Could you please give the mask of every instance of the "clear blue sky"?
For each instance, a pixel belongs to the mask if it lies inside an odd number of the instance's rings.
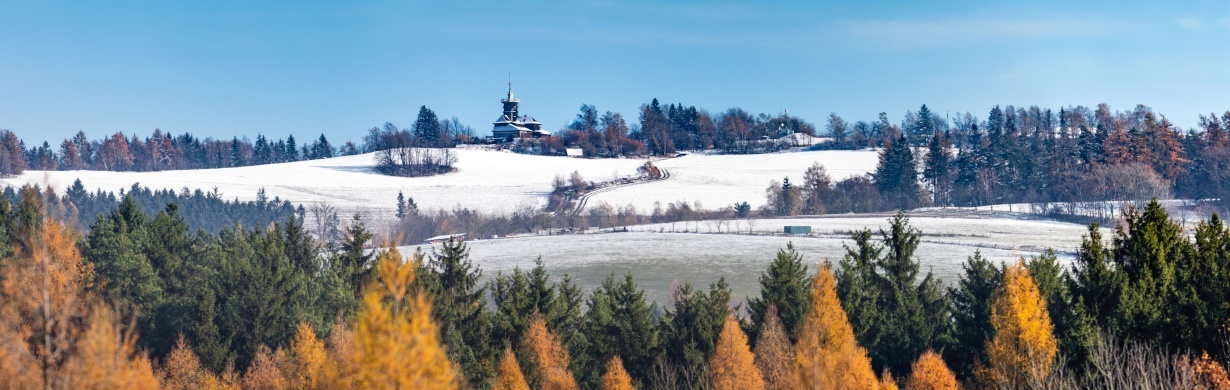
[[[525,111],[554,131],[569,122],[583,102],[636,119],[636,107],[655,97],[719,112],[735,105],[754,113],[789,111],[819,125],[831,111],[851,120],[868,119],[885,110],[894,122],[924,102],[938,113],[970,111],[982,118],[993,104],[1053,107],[1104,102],[1119,110],[1146,103],[1184,128],[1195,126],[1198,114],[1230,110],[1230,1],[1082,3],[1054,2],[844,2],[575,1],[558,3],[441,1],[408,2],[82,1],[0,1],[0,129],[11,129],[28,142],[58,141],[82,129],[93,138],[119,131],[146,136],[156,128],[218,138],[296,135],[300,140],[324,133],[333,141],[358,140],[366,129],[388,121],[408,127],[424,103],[443,117],[456,116],[483,134],[498,115],[508,73]]]

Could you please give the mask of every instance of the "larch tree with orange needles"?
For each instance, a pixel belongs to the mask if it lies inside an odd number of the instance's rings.
[[[432,321],[431,306],[424,294],[414,292],[415,264],[422,263],[418,254],[412,263],[406,262],[395,248],[379,256],[375,265],[376,280],[369,284],[364,295],[355,333],[357,373],[357,386],[362,388],[383,387],[426,389],[455,389],[458,377],[451,364],[439,339],[439,327]]]
[[[172,350],[163,360],[158,372],[161,387],[166,390],[222,389],[220,380],[211,372],[202,366],[200,359],[188,344],[182,335]]]
[[[768,389],[790,389],[792,370],[794,362],[794,347],[786,336],[783,326],[777,315],[776,305],[770,305],[764,315],[764,322],[761,326],[760,336],[754,350],[755,362],[760,371]]]
[[[1004,282],[994,298],[991,321],[994,335],[987,343],[988,366],[981,373],[982,380],[1002,388],[1024,388],[1030,381],[1044,378],[1049,372],[1057,354],[1058,345],[1047,309],[1046,302],[1021,260],[1004,269]]]
[[[280,390],[288,388],[288,384],[283,374],[280,370],[273,354],[268,347],[261,345],[258,348],[255,356],[243,376],[241,383],[243,388],[254,390]]]
[[[755,358],[748,346],[747,339],[738,322],[732,315],[728,315],[719,334],[717,343],[708,361],[710,379],[714,389],[750,389],[757,390],[766,388],[760,371],[755,364]]]
[[[607,363],[606,371],[601,378],[601,390],[632,390],[633,387],[631,378],[624,368],[621,357],[615,356]]]
[[[535,384],[535,388],[546,390],[574,390],[578,388],[576,380],[569,368],[570,357],[568,352],[556,336],[550,332],[542,315],[537,313],[531,316],[522,342],[530,361],[530,366],[534,368],[526,373],[531,378],[530,382]]]
[[[507,347],[500,361],[495,382],[491,390],[529,390],[529,386],[526,382],[515,355],[510,346]]]
[[[873,371],[866,350],[856,344],[851,326],[837,296],[836,285],[830,266],[822,263],[818,267],[810,289],[810,305],[805,316],[799,324],[795,354],[795,387],[802,388],[847,389],[869,389],[878,388],[880,383]]]
[[[107,306],[99,304],[94,307],[88,321],[87,327],[76,343],[75,353],[67,360],[66,371],[70,388],[89,389],[159,389],[160,385],[154,374],[150,360],[136,346],[135,326],[128,326],[126,330],[122,329],[115,314]]]
[[[320,377],[324,367],[328,362],[324,342],[318,339],[312,326],[306,322],[300,322],[296,331],[295,335],[290,344],[285,363],[284,374],[291,389],[308,389],[317,388],[320,383]]]
[[[0,337],[9,337],[13,340],[24,340],[22,346],[30,352],[37,364],[32,369],[39,377],[34,387],[57,388],[67,387],[66,379],[61,371],[82,329],[78,324],[85,322],[89,313],[89,303],[85,292],[92,278],[93,273],[89,263],[83,261],[71,231],[65,226],[48,218],[40,224],[31,223],[27,230],[28,237],[18,237],[17,255],[6,265],[0,287],[0,313],[7,319],[2,322],[7,329],[0,332]],[[29,363],[30,359],[17,353],[17,363]],[[25,378],[26,373],[14,378]]]
[[[906,381],[905,386],[906,390],[955,390],[959,389],[958,383],[954,374],[939,355],[933,351],[927,350],[912,366],[910,375]]]

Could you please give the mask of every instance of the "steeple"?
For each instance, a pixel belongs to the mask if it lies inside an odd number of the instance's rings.
[[[506,98],[501,100],[504,108],[504,117],[510,121],[516,121],[518,118],[518,108],[519,100],[515,99],[511,84],[511,76],[509,76],[508,88],[508,93]]]

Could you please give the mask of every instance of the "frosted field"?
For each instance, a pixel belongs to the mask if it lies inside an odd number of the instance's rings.
[[[398,191],[403,191],[423,209],[450,209],[458,205],[489,212],[507,212],[523,205],[540,206],[549,192],[552,180],[557,174],[566,176],[575,170],[591,180],[607,180],[614,176],[633,175],[643,161],[638,159],[612,159],[594,160],[557,157],[532,156],[484,150],[454,149],[458,156],[457,172],[433,177],[411,178],[391,177],[374,172],[373,154],[367,154],[299,162],[221,169],[151,172],[49,171],[28,171],[17,177],[2,180],[4,184],[19,185],[26,183],[49,184],[60,192],[79,177],[88,190],[101,189],[112,192],[128,188],[134,183],[157,189],[199,189],[210,191],[216,187],[226,199],[253,200],[259,188],[265,188],[268,198],[279,197],[297,204],[327,202],[348,213],[365,212],[378,220],[394,216]]]
[[[422,178],[402,178],[375,174],[372,154],[279,164],[221,169],[149,172],[53,171],[28,171],[19,176],[0,180],[4,184],[17,186],[27,183],[50,185],[60,192],[80,177],[87,190],[119,191],[136,183],[156,189],[200,189],[208,192],[216,188],[228,199],[253,200],[259,188],[265,188],[268,198],[279,197],[297,204],[328,202],[346,213],[361,212],[376,221],[392,219],[397,193],[403,191],[424,209],[450,209],[458,205],[487,212],[507,212],[526,205],[539,207],[544,205],[553,177],[577,171],[588,180],[599,181],[635,175],[643,159],[585,159],[525,155],[487,150],[459,148],[456,173]],[[798,181],[806,168],[816,161],[823,163],[835,179],[866,173],[874,169],[877,157],[874,151],[818,151],[739,156],[692,155],[656,162],[672,173],[669,180],[619,188],[595,196],[588,204],[596,205],[604,201],[623,206],[630,203],[647,212],[656,200],[665,203],[683,199],[697,201],[714,208],[745,200],[757,207],[765,202],[763,192],[769,181],[789,176]]]
[[[516,267],[531,269],[539,255],[554,277],[567,273],[588,292],[613,271],[619,278],[630,271],[649,298],[661,303],[669,302],[671,287],[686,280],[703,287],[724,276],[731,285],[738,300],[758,293],[758,277],[772,260],[777,250],[791,241],[811,266],[824,259],[839,261],[845,253],[844,244],[853,244],[844,231],[887,226],[884,215],[867,215],[855,217],[778,220],[757,220],[755,231],[779,230],[783,224],[812,225],[815,236],[783,236],[706,233],[706,222],[699,223],[700,233],[670,233],[670,224],[634,226],[629,233],[616,233],[533,237],[469,241],[473,261],[484,270],[484,279],[489,280],[499,272],[507,272]],[[931,270],[947,284],[955,283],[964,260],[978,251],[994,261],[1008,261],[1035,255],[1049,247],[1055,248],[1064,264],[1070,262],[1072,252],[1079,246],[1084,227],[1076,224],[987,216],[964,219],[935,217],[911,218],[912,224],[922,230],[923,236],[916,254],[924,271]],[[403,253],[409,254],[416,247],[402,247]],[[683,231],[683,223],[678,223],[675,231]]]
[[[865,174],[874,170],[878,161],[877,151],[861,150],[857,151],[825,151],[795,152],[749,155],[708,155],[692,154],[682,157],[656,162],[659,167],[668,169],[671,179],[615,189],[595,195],[589,199],[589,205],[597,205],[605,202],[619,206],[631,204],[644,213],[649,213],[655,201],[660,201],[664,208],[666,203],[684,200],[690,204],[699,200],[705,208],[719,208],[746,201],[755,209],[765,204],[765,191],[771,180],[781,181],[785,176],[797,183],[801,183],[805,170],[817,161],[823,165],[834,182],[853,176]]]

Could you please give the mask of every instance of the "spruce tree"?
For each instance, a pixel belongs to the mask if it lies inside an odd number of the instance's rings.
[[[979,251],[972,256],[968,257],[962,266],[963,272],[956,286],[949,288],[948,292],[951,304],[951,311],[954,325],[954,342],[952,347],[945,350],[946,359],[953,363],[952,367],[958,375],[967,378],[973,375],[976,364],[985,361],[984,343],[993,335],[990,321],[991,313],[991,300],[996,290],[1002,283],[1002,270],[983,257]]]
[[[413,133],[419,145],[427,147],[437,147],[441,146],[440,122],[436,114],[424,105],[420,109],[416,120],[413,125]]]
[[[920,203],[921,188],[917,176],[917,166],[912,152],[904,134],[892,142],[888,143],[880,153],[878,164],[873,176],[876,187],[889,205],[899,210],[909,210]]]
[[[665,356],[684,377],[702,377],[706,357],[712,352],[726,317],[730,312],[728,305],[730,296],[729,286],[722,277],[718,282],[711,285],[708,293],[693,290],[691,284],[686,282],[674,291],[674,310],[668,311],[661,324],[661,333]]]
[[[1053,323],[1055,336],[1058,340],[1059,354],[1067,360],[1063,362],[1071,369],[1082,369],[1090,362],[1089,357],[1097,336],[1093,321],[1084,310],[1084,306],[1074,299],[1066,281],[1067,273],[1063,268],[1053,250],[1047,250],[1040,256],[1029,259],[1025,265],[1047,304],[1047,310]]]
[[[406,215],[406,204],[404,195],[402,191],[399,191],[398,195],[397,204],[397,209],[396,216],[399,221],[404,219]]]
[[[657,311],[656,305],[650,305],[645,301],[644,291],[636,286],[631,274],[626,275],[621,282],[617,281],[612,273],[591,294],[586,304],[588,309],[585,315],[586,355],[587,363],[580,373],[583,388],[597,387],[603,371],[602,363],[618,355],[624,361],[629,375],[636,381],[646,379],[660,348],[660,339],[656,322],[651,313]]]
[[[795,327],[804,316],[808,306],[809,279],[807,266],[802,263],[803,257],[795,249],[792,243],[788,243],[785,249],[779,249],[775,258],[766,271],[759,277],[760,289],[760,296],[755,298],[747,298],[749,320],[747,333],[754,339],[759,337],[760,327],[763,323],[765,313],[770,305],[776,305],[784,329],[791,340],[795,340]]]
[[[464,242],[450,239],[433,250],[428,263],[419,275],[425,290],[434,299],[433,308],[441,326],[441,334],[450,358],[465,373],[470,384],[479,388],[488,386],[494,377],[494,366],[496,350],[490,341],[492,329],[491,314],[487,308],[486,287],[480,287],[481,271],[470,260],[468,247]]]

